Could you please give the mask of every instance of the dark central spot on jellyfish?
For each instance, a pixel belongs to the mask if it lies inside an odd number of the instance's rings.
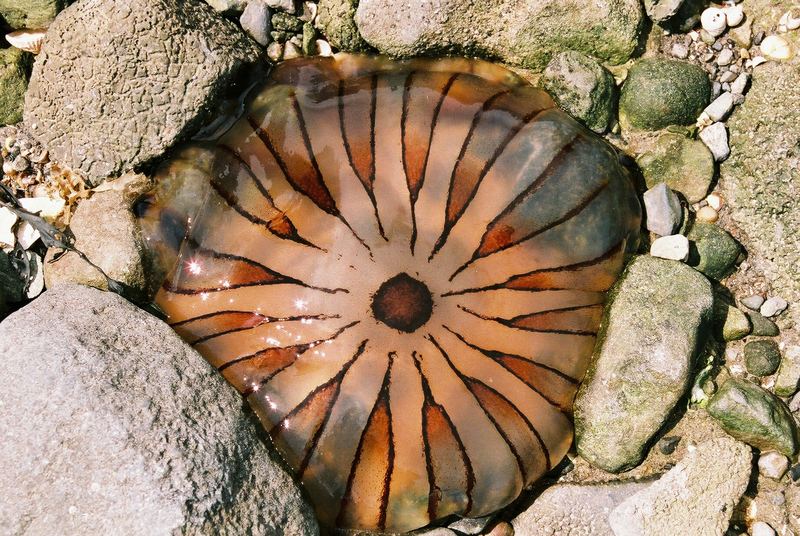
[[[426,323],[431,317],[433,306],[431,293],[425,284],[405,273],[401,273],[384,282],[373,296],[372,305],[373,314],[376,319],[397,330],[409,333],[413,332]]]

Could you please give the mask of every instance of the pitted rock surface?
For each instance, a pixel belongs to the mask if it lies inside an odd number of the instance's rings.
[[[26,97],[24,121],[34,135],[50,152],[52,158],[89,175],[94,183],[109,175],[115,175],[156,158],[177,141],[191,134],[206,119],[214,102],[243,66],[257,63],[261,50],[232,23],[220,17],[207,5],[201,2],[174,0],[83,0],[67,8],[50,27],[42,52],[37,58]]]

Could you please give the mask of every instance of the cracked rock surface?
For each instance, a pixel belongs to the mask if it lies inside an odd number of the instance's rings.
[[[83,0],[67,8],[49,28],[42,53],[37,57],[25,102],[24,123],[55,160],[86,173],[94,183],[145,163],[159,156],[177,141],[190,135],[207,120],[214,103],[243,67],[259,62],[260,49],[231,22],[220,17],[206,3],[175,0],[130,0],[123,2],[108,0]]]

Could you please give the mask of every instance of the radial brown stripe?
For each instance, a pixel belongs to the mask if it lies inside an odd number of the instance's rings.
[[[498,323],[514,329],[543,333],[552,333],[579,336],[596,336],[596,330],[587,330],[566,328],[562,328],[558,326],[551,326],[536,320],[536,315],[543,313],[537,313],[533,315],[527,315],[513,319],[507,319],[483,315],[463,306],[458,305],[459,309],[480,319]],[[528,320],[532,316],[535,318]],[[585,308],[590,306],[581,306]]]
[[[544,311],[515,317],[509,320],[509,325],[531,330],[543,330],[554,329],[577,332],[594,332],[602,317],[603,309],[602,304],[593,304],[562,308],[557,310]]]
[[[301,356],[312,347],[312,342],[283,348],[270,348],[251,355],[229,361],[217,368],[233,386],[244,396],[248,396],[260,386],[268,382],[272,377],[292,364]]]
[[[389,386],[391,379],[391,370],[394,354],[390,352],[388,366],[377,398],[361,436],[352,465],[345,492],[342,498],[336,525],[345,526],[376,526],[384,531],[386,523],[387,507],[392,470],[394,465],[394,439],[392,431],[392,418],[389,400]],[[374,518],[365,520],[362,513],[371,511],[378,515]]]

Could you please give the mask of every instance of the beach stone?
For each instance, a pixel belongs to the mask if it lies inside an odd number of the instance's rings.
[[[319,531],[312,512],[293,480],[264,441],[254,416],[242,412],[242,399],[207,362],[163,323],[113,294],[82,286],[66,285],[50,290],[0,323],[0,429],[5,430],[0,448],[0,525],[10,534],[45,534],[53,532],[84,535],[125,534],[316,535]]]
[[[684,235],[679,235],[662,236],[653,241],[651,245],[650,252],[651,256],[669,260],[682,261],[688,260],[689,252],[689,241]]]
[[[205,0],[207,4],[208,4],[218,12],[228,14],[239,13],[243,12],[249,0]]]
[[[653,149],[641,155],[637,160],[649,188],[663,182],[670,188],[683,194],[691,204],[700,201],[706,197],[715,173],[715,165],[713,156],[707,147],[699,140],[693,140],[679,133],[666,132],[659,137]]]
[[[42,52],[37,56],[25,102],[25,126],[49,152],[52,159],[86,173],[93,183],[151,161],[160,156],[173,144],[193,133],[205,122],[217,101],[241,69],[259,63],[261,51],[234,23],[220,17],[206,3],[175,0],[98,0],[76,3],[64,10],[50,27]]]
[[[143,298],[153,290],[146,275],[149,262],[140,228],[131,208],[137,197],[152,185],[144,175],[130,175],[105,183],[112,188],[96,193],[79,204],[70,222],[70,228],[75,237],[75,247],[110,277],[138,291]],[[100,272],[82,259],[74,251],[57,256],[62,250],[50,249],[46,257],[44,277],[48,289],[67,282],[108,290],[107,282]]]
[[[716,323],[721,326],[720,333],[722,340],[727,341],[739,340],[751,333],[752,326],[750,320],[746,314],[736,307],[721,302],[720,306],[715,308]]]
[[[653,484],[625,500],[610,513],[609,522],[615,536],[639,536],[645,534],[690,534],[700,536],[714,536],[722,534],[727,530],[733,510],[747,488],[751,473],[751,448],[730,438],[723,437],[700,443],[695,450],[689,451],[679,463]]]
[[[758,521],[752,524],[751,531],[751,536],[774,536],[778,533],[767,523],[762,521]]]
[[[512,520],[515,536],[558,536],[562,535],[579,536],[615,536],[608,522],[608,516],[613,509],[630,496],[647,488],[650,482],[625,482],[602,484],[557,484],[548,488],[524,511]]]
[[[296,5],[295,0],[265,0],[268,6],[271,8],[283,11],[290,14],[296,14]]]
[[[729,274],[733,269],[736,261],[741,252],[741,246],[730,234],[717,225],[706,223],[696,223],[686,236],[691,242],[690,255],[687,263],[714,280],[720,280]]]
[[[55,19],[56,15],[63,9],[68,2],[65,0],[0,0],[0,16],[10,27],[15,29],[47,27],[51,21]]]
[[[644,4],[645,10],[649,18],[663,27],[680,32],[684,32],[692,29],[700,19],[700,15],[702,11],[707,5],[707,0],[644,0]]]
[[[448,525],[448,528],[459,533],[471,536],[481,534],[491,521],[493,517],[492,515],[478,518],[463,518]]]
[[[30,55],[16,48],[0,49],[0,125],[15,124],[22,120],[25,94],[28,84],[28,73],[30,69]]]
[[[264,0],[249,0],[247,6],[245,7],[239,20],[241,26],[256,42],[263,46],[267,46],[271,40],[270,32],[272,31],[271,21],[269,8]]]
[[[768,452],[760,454],[758,461],[758,467],[760,474],[769,478],[776,480],[780,480],[788,470],[789,466],[789,459],[785,456],[777,452]]]
[[[717,122],[703,129],[699,135],[701,140],[710,150],[714,157],[715,161],[720,162],[725,160],[730,154],[730,150],[727,131],[724,123]]]
[[[702,111],[713,121],[721,121],[726,118],[733,108],[734,104],[733,93],[726,91],[719,96]]]
[[[760,307],[759,311],[763,316],[768,317],[776,316],[783,312],[788,307],[788,303],[782,297],[770,297]]]
[[[777,371],[781,361],[781,354],[777,343],[772,340],[751,340],[745,345],[743,350],[745,363],[748,372],[756,376],[769,376]]]
[[[622,127],[646,130],[658,130],[674,124],[681,125],[692,125],[709,102],[711,91],[711,84],[705,71],[699,67],[684,61],[669,59],[641,59],[634,64],[622,89],[619,107],[619,119]]]
[[[671,191],[665,183],[659,183],[648,190],[643,194],[643,198],[646,212],[646,225],[648,230],[661,236],[666,236],[671,235],[680,227],[682,211],[680,201],[675,193]]]
[[[607,131],[614,112],[616,86],[612,74],[590,56],[574,51],[566,51],[553,56],[542,76],[542,87],[552,95],[563,109],[595,132],[600,133]]]
[[[713,299],[711,285],[705,277],[684,264],[648,256],[638,256],[631,262],[610,294],[606,321],[602,325],[592,362],[577,395],[575,405],[575,423],[576,445],[578,453],[594,466],[610,472],[620,472],[638,465],[646,453],[647,445],[666,420],[674,407],[689,387],[694,359],[701,336],[701,328],[711,318]]]
[[[793,344],[785,348],[783,354],[773,389],[774,393],[779,396],[786,397],[794,395],[800,388],[800,346]]]
[[[765,300],[763,296],[757,295],[753,295],[741,299],[741,304],[754,311],[758,311]]]
[[[709,414],[717,420],[725,431],[735,438],[763,451],[773,450],[791,457],[797,452],[797,430],[791,413],[785,403],[776,396],[750,381],[739,378],[729,378],[718,390],[710,400],[707,407]]]
[[[351,52],[364,52],[369,51],[373,48],[361,36],[355,22],[355,15],[359,0],[320,0],[318,4],[318,13],[315,23],[316,28],[325,36],[332,46],[341,50]]]
[[[749,311],[748,315],[751,321],[753,327],[752,334],[758,336],[767,336],[771,337],[778,336],[780,332],[779,328],[774,322],[755,311]]]
[[[574,50],[614,64],[625,63],[637,48],[644,26],[644,13],[639,0],[597,0],[588,11],[583,4],[558,0],[442,0],[410,0],[403,2],[392,0],[359,0],[355,20],[362,37],[381,52],[392,56],[457,55],[477,56],[539,71],[545,67],[555,53],[567,50]]]

